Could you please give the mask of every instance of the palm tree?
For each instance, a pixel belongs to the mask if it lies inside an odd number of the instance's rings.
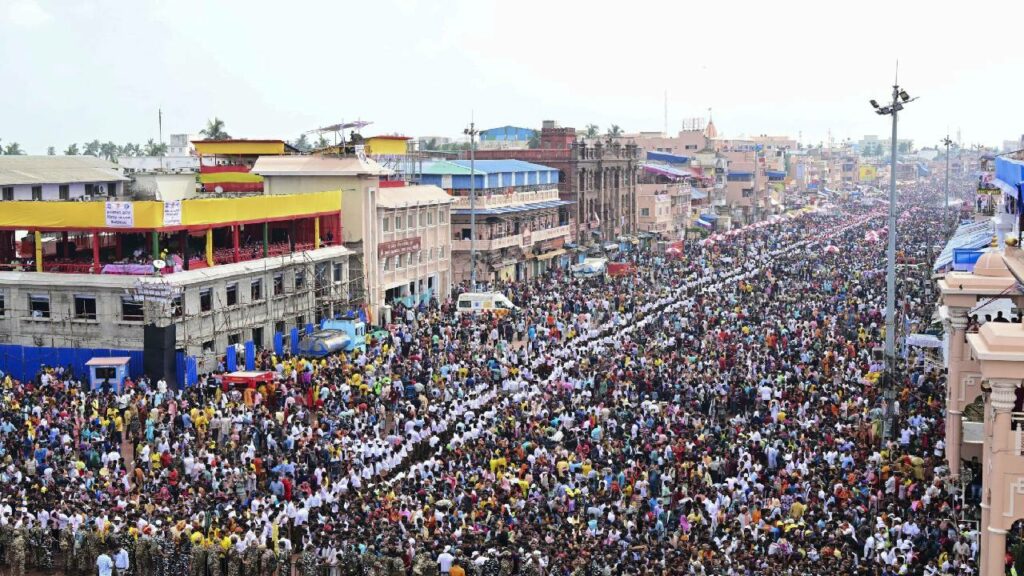
[[[143,149],[145,156],[164,156],[167,151],[167,145],[162,143],[156,143],[151,137],[145,145]]]
[[[225,125],[224,121],[216,117],[211,120],[209,120],[206,128],[200,132],[208,140],[222,140],[232,138],[224,129]]]
[[[84,155],[89,155],[99,157],[101,149],[101,144],[99,140],[93,140],[93,141],[86,143],[84,149]]]
[[[110,161],[114,161],[117,157],[118,153],[118,145],[111,141],[109,141],[101,145],[100,151],[100,155]]]
[[[310,149],[310,144],[306,134],[304,132],[300,137],[291,143],[295,148],[302,152],[308,152]]]
[[[55,148],[56,147],[50,146],[47,149],[47,155],[52,156],[56,155]]]
[[[541,147],[540,131],[534,130],[531,134],[528,143],[528,149],[537,149]]]
[[[81,154],[81,153],[77,144],[73,143],[74,144],[69,145],[67,149],[64,151],[64,155],[72,156],[76,156]]]
[[[620,136],[623,132],[621,128],[616,124],[612,124],[610,128],[607,130],[606,135],[609,137],[616,137]]]
[[[585,136],[588,138],[594,138],[598,137],[599,133],[599,126],[595,124],[587,124],[585,131]]]
[[[313,149],[318,150],[326,147],[330,145],[330,141],[321,133],[320,133],[317,140],[313,145]]]
[[[17,142],[13,142],[5,146],[2,152],[6,155],[22,155],[26,153],[24,151]]]

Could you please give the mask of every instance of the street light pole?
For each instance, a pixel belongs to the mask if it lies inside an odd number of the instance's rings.
[[[471,121],[470,127],[464,130],[464,133],[470,137],[470,208],[471,246],[471,280],[470,287],[471,291],[476,291],[477,287],[477,279],[476,226],[475,199],[476,199],[475,182],[475,136],[479,133],[475,128],[475,123]]]
[[[950,146],[952,142],[948,135],[947,135],[942,142],[946,146],[945,169],[945,203],[943,211],[943,215],[946,220],[949,220],[949,179],[950,161],[949,154]]]
[[[887,272],[886,295],[885,342],[884,350],[886,365],[884,396],[886,403],[886,413],[884,417],[882,436],[883,444],[889,439],[892,425],[893,405],[895,398],[895,371],[896,367],[895,344],[895,291],[896,269],[895,255],[896,249],[896,221],[897,207],[896,180],[898,145],[898,112],[903,109],[903,105],[912,101],[909,95],[896,84],[893,84],[892,105],[880,107],[874,99],[870,102],[878,115],[892,115],[891,155],[888,224]]]

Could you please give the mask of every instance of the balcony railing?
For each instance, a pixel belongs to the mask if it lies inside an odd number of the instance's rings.
[[[549,185],[534,188],[530,187],[515,187],[513,193],[502,193],[491,191],[477,191],[477,195],[474,206],[478,209],[483,209],[516,204],[530,203],[555,200],[559,200],[559,194],[557,188]],[[452,209],[470,209],[470,199],[466,190],[466,195],[458,195],[452,205]]]
[[[486,251],[512,247],[525,247],[534,243],[560,237],[571,237],[573,233],[572,223],[560,226],[532,231],[529,235],[517,234],[497,238],[485,239],[477,239],[476,246],[477,251]],[[452,251],[471,251],[471,241],[466,238],[452,241]]]

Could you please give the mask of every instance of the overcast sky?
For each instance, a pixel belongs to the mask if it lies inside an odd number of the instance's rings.
[[[474,113],[479,128],[511,124],[536,128],[547,118],[568,126],[619,124],[626,132],[664,129],[664,92],[668,92],[669,130],[677,130],[683,118],[706,116],[709,106],[720,132],[726,135],[786,134],[810,142],[888,134],[888,120],[872,113],[867,100],[888,98],[898,56],[900,83],[919,99],[901,117],[901,137],[912,137],[918,146],[934,144],[960,127],[964,144],[997,144],[1024,134],[1024,57],[1016,29],[1024,19],[1024,0],[1004,0],[973,3],[917,0],[664,2],[431,0],[218,1],[214,0],[0,0],[0,140],[19,142],[30,154],[96,138],[120,143],[157,137],[157,109],[164,111],[164,133],[197,133],[211,116],[222,117],[232,137],[292,139],[317,126],[359,119],[375,122],[363,134],[458,135]]]

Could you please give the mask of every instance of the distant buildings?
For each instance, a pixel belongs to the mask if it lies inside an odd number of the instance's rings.
[[[537,131],[533,129],[511,126],[503,126],[479,131],[479,148],[488,150],[495,149],[521,149],[528,148],[529,142],[537,136]]]
[[[553,121],[544,121],[539,138],[539,149],[479,150],[476,155],[478,159],[496,159],[511,158],[546,165],[559,171],[558,187],[560,199],[574,204],[575,212],[572,216],[576,227],[573,236],[576,242],[586,245],[613,241],[636,234],[636,189],[641,157],[635,143],[611,141],[596,141],[592,144],[579,139],[575,128],[563,128]]]
[[[472,269],[471,260],[472,237],[471,215],[476,215],[477,282],[517,280],[522,281],[540,274],[568,259],[564,245],[572,240],[573,202],[560,199],[558,188],[559,172],[553,168],[518,160],[477,160],[472,171],[468,160],[430,162],[424,166],[420,182],[441,187],[455,199],[452,208],[452,272],[456,282],[469,281]],[[475,185],[476,201],[472,209],[469,196],[471,180]]]

